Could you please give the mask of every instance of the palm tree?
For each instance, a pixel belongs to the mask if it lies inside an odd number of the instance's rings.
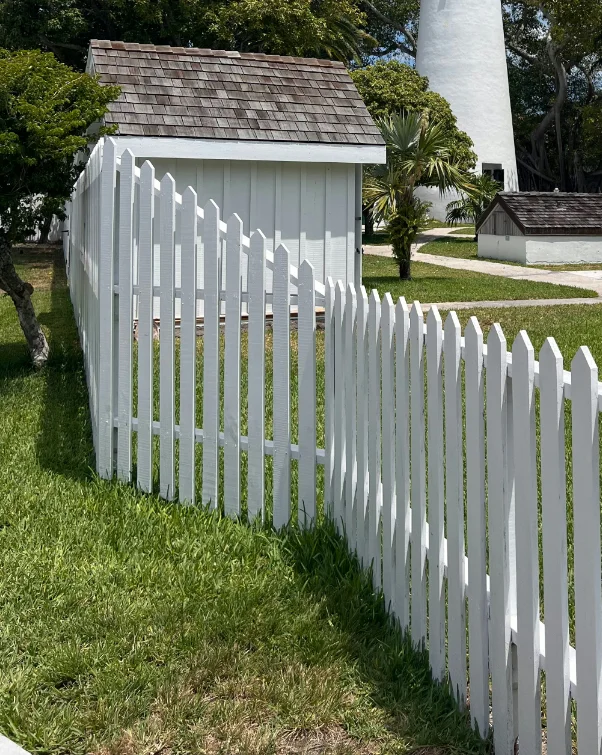
[[[452,224],[470,222],[475,225],[494,199],[497,193],[504,188],[488,174],[473,176],[470,191],[463,191],[461,198],[452,202],[447,205],[447,222]]]
[[[452,160],[448,138],[443,125],[429,122],[427,117],[417,113],[403,113],[381,119],[378,123],[387,145],[387,165],[375,167],[366,179],[364,191],[364,200],[376,223],[385,221],[401,279],[409,279],[411,270],[411,247],[420,231],[425,225],[430,204],[420,201],[414,193],[417,186],[437,187],[442,193],[448,190],[470,190],[470,180]]]

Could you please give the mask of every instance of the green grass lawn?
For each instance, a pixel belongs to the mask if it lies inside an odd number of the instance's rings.
[[[395,300],[401,296],[405,296],[408,302],[418,300],[424,303],[517,300],[584,297],[597,297],[594,291],[566,286],[559,286],[542,282],[520,281],[468,271],[451,269],[420,262],[412,262],[412,281],[400,281],[395,261],[391,258],[364,254],[363,261],[363,283],[367,290],[377,289],[382,296],[389,291]],[[444,243],[436,242],[427,246],[432,248],[448,244],[452,250],[459,244],[459,250],[464,250],[463,240],[455,240]]]
[[[474,237],[475,231],[475,226],[470,224],[459,227],[450,234],[453,235],[465,235],[472,234]]]
[[[0,702],[0,731],[38,755],[143,755],[325,753],[419,753],[429,755],[486,753],[487,747],[469,730],[466,716],[458,714],[445,691],[431,683],[426,659],[415,654],[394,630],[369,585],[327,524],[302,534],[249,527],[197,509],[167,504],[126,486],[99,481],[94,477],[87,395],[79,348],[59,255],[33,253],[18,260],[23,273],[35,265],[35,305],[51,342],[52,356],[46,371],[33,373],[9,297],[0,297]]]

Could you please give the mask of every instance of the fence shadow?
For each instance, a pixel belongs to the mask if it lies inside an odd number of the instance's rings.
[[[44,468],[61,475],[82,480],[91,478],[93,465],[93,451],[87,390],[81,350],[68,291],[64,263],[61,251],[57,250],[52,262],[52,278],[50,288],[50,307],[39,318],[47,333],[50,346],[50,356],[45,372],[45,400],[36,447],[38,462]]]
[[[404,636],[384,609],[382,596],[374,596],[370,575],[362,571],[356,559],[348,553],[345,541],[337,535],[332,524],[327,522],[310,531],[289,530],[285,536],[285,548],[292,565],[304,585],[322,606],[322,620],[334,622],[343,640],[345,651],[370,689],[373,702],[388,713],[388,728],[395,734],[412,739],[417,752],[450,752],[485,753],[490,751],[490,743],[482,740],[471,730],[469,714],[460,712],[446,686],[433,683],[426,652],[416,652],[408,635]]]

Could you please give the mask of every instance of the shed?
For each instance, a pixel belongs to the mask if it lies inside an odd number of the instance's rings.
[[[602,194],[552,193],[529,192],[525,193],[499,193],[477,224],[478,246],[478,256],[530,264],[602,263]]]
[[[196,189],[202,206],[211,198],[219,205],[224,220],[235,212],[242,218],[245,235],[259,227],[267,237],[270,249],[282,243],[288,247],[293,265],[307,258],[313,264],[318,280],[331,276],[349,283],[361,278],[361,208],[362,164],[386,162],[385,144],[342,62],[224,51],[93,40],[89,51],[88,72],[98,75],[103,83],[120,85],[122,92],[105,117],[105,123],[115,125],[118,155],[129,147],[140,167],[148,158],[155,167],[158,180],[168,172],[174,177],[178,193],[190,185]],[[180,273],[176,262],[176,280]]]

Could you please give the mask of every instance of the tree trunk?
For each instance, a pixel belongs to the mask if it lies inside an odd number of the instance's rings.
[[[369,237],[373,236],[374,232],[374,221],[371,210],[364,210],[365,226],[365,236]]]
[[[399,261],[399,272],[401,280],[411,280],[411,263],[410,258]]]
[[[27,342],[35,369],[43,368],[48,358],[49,347],[45,336],[37,320],[31,299],[33,288],[30,283],[23,282],[16,272],[12,259],[10,245],[4,235],[0,234],[0,286],[11,298],[15,306],[21,327]]]

